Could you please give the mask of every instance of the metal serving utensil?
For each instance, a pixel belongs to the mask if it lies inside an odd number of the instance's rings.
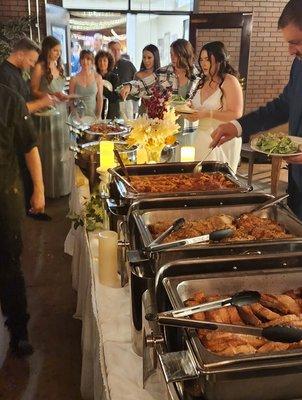
[[[259,205],[254,208],[250,211],[247,213],[252,213],[263,210],[267,208],[277,204],[288,197],[289,196],[288,194],[284,194],[279,196],[278,196],[272,199],[270,199]]]
[[[114,175],[120,179],[126,186],[136,193],[138,193],[138,192],[132,184],[128,182],[125,178],[116,171],[111,168],[109,168],[108,171],[110,174]]]
[[[248,326],[227,324],[182,318],[176,318],[172,316],[162,313],[158,315],[157,320],[159,324],[176,327],[181,327],[212,330],[224,331],[239,334],[243,334],[266,338],[267,340],[286,343],[292,343],[302,341],[302,329],[288,326],[273,326],[264,328]]]
[[[212,241],[218,241],[231,236],[233,235],[233,230],[229,228],[228,229],[224,229],[215,231],[208,234],[203,235],[187,239],[184,239],[168,243],[161,244],[149,245],[147,249],[145,250],[152,251],[158,251],[165,250],[182,246],[190,245],[200,243]]]
[[[216,147],[218,143],[217,141],[212,147],[210,147],[209,151],[207,153],[203,158],[202,160],[197,163],[193,170],[193,173],[200,173],[202,169],[202,165],[203,163],[209,156]]]
[[[178,219],[174,221],[170,227],[168,228],[153,241],[150,243],[148,247],[151,247],[160,243],[168,236],[172,233],[177,231],[184,225],[185,221],[185,219],[183,218],[178,218]]]
[[[165,313],[165,315],[171,314],[174,317],[183,317],[191,315],[197,313],[216,309],[224,307],[233,306],[237,306],[241,307],[242,306],[257,303],[260,299],[260,293],[256,291],[243,291],[237,293],[230,297],[206,303],[200,304],[190,307],[185,307],[177,310],[173,310],[168,313]]]
[[[131,179],[128,172],[126,167],[118,151],[119,150],[114,149],[114,153],[124,173],[128,182],[131,183]]]

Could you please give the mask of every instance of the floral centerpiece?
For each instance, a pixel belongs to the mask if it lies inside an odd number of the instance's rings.
[[[87,231],[93,231],[97,229],[103,228],[103,224],[106,217],[104,207],[103,207],[99,197],[96,195],[92,195],[90,199],[85,201],[81,214],[69,214],[68,216],[73,222],[73,226],[75,230],[80,226],[84,226]]]
[[[149,162],[160,162],[161,152],[166,145],[172,145],[175,141],[175,135],[179,130],[180,126],[176,123],[177,117],[174,110],[169,104],[169,100],[172,93],[168,90],[163,88],[156,84],[152,89],[152,95],[150,99],[145,102],[147,113],[133,121],[129,121],[129,125],[133,128],[127,140],[128,145],[136,145],[145,150],[147,154]]]

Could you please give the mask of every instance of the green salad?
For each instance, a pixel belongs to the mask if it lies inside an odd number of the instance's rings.
[[[187,100],[183,97],[179,95],[172,95],[171,97],[171,101],[172,103],[183,104],[187,102]]]
[[[295,153],[300,151],[299,145],[292,141],[290,137],[282,133],[275,133],[270,132],[260,135],[256,143],[257,148],[262,151],[269,154],[290,154]]]

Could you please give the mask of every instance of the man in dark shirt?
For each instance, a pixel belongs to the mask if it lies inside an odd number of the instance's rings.
[[[122,58],[121,48],[121,44],[117,41],[112,41],[107,44],[109,49],[112,53],[114,57],[115,63],[114,67],[112,71],[114,73],[118,76],[118,86],[119,86],[126,82],[129,82],[134,79],[134,76],[136,72],[136,69],[132,62],[129,60]],[[134,113],[134,109],[138,109],[137,100],[133,97],[129,96],[126,102],[130,102],[130,111]],[[120,107],[121,115],[127,110],[121,109],[121,102],[119,102]],[[133,118],[133,115],[127,115],[126,111],[126,116],[131,119]],[[123,104],[125,107],[125,101]]]
[[[34,132],[33,125],[23,98],[6,86],[0,84],[0,205],[0,241],[1,245],[0,260],[0,298],[1,306],[11,338],[10,343],[11,350],[18,356],[24,356],[32,353],[33,349],[28,340],[27,326],[28,318],[25,285],[20,263],[20,257],[22,246],[21,234],[22,204],[22,191],[19,173],[17,153],[22,151],[33,182],[33,193],[31,199],[31,213],[43,212],[45,203],[41,164],[36,143],[36,136]]]
[[[24,71],[27,71],[36,64],[40,50],[36,44],[28,38],[24,37],[16,43],[10,55],[0,66],[0,83],[4,84],[22,96],[26,103],[29,113],[33,113],[41,109],[49,106],[53,104],[53,99],[47,95],[40,99],[30,101],[30,90],[22,75]],[[34,214],[30,213],[30,201],[33,190],[30,174],[26,166],[26,162],[22,153],[19,158],[20,168],[24,189],[26,213],[36,219],[49,220],[50,218],[45,213]]]

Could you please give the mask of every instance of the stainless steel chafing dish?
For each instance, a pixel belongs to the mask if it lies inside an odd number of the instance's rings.
[[[227,193],[237,193],[250,191],[251,189],[242,179],[238,178],[230,168],[227,163],[220,163],[213,161],[209,161],[202,164],[202,172],[206,172],[210,173],[215,172],[221,172],[227,178],[235,184],[236,187],[217,190],[199,191],[156,193],[139,193],[132,191],[115,175],[113,169],[113,182],[115,187],[112,188],[112,197],[115,199],[122,200],[129,205],[135,200],[143,199],[185,196],[194,196],[219,195]],[[198,162],[189,162],[183,163],[179,162],[177,163],[151,164],[147,165],[138,165],[126,167],[130,177],[135,175],[137,176],[150,175],[186,173],[191,173]],[[122,169],[121,168],[116,168],[115,171],[124,176]]]
[[[157,399],[173,399],[240,400],[290,400],[302,398],[302,349],[289,350],[281,352],[230,357],[220,356],[209,351],[203,346],[194,329],[164,327],[157,324],[156,313],[185,306],[183,302],[198,290],[203,290],[208,294],[227,294],[245,290],[254,290],[278,294],[297,287],[302,283],[302,252],[295,255],[289,253],[282,255],[267,255],[259,257],[242,257],[195,260],[185,260],[172,262],[161,268],[156,277],[155,295],[146,291],[144,298],[143,317],[144,325],[144,386]],[[150,296],[156,298],[150,301]]]
[[[76,138],[85,142],[90,142],[102,140],[106,139],[107,140],[121,140],[127,137],[130,133],[130,127],[127,126],[118,122],[105,120],[101,121],[93,121],[89,124],[78,121],[76,119],[72,119],[72,121],[67,121],[66,123],[70,128],[71,132],[75,135]],[[95,132],[91,130],[91,127],[99,123],[106,124],[109,128],[112,127],[112,131],[108,130],[106,133],[102,132]],[[117,132],[116,128],[119,129]]]
[[[147,227],[150,223],[161,221],[172,221],[177,218],[194,219],[224,213],[235,216],[249,211],[273,196],[255,192],[248,194],[225,195],[218,198],[214,196],[189,198],[170,198],[154,200],[142,200],[133,204],[129,211],[128,218],[128,233],[130,250],[128,253],[131,269],[130,281],[131,287],[132,323],[132,333],[133,347],[137,354],[142,354],[142,340],[141,331],[142,327],[141,308],[141,296],[147,288],[151,291],[155,284],[155,275],[164,264],[182,259],[223,256],[252,255],[258,258],[262,254],[274,254],[284,252],[297,252],[302,251],[302,224],[284,205],[280,204],[259,212],[259,215],[269,217],[277,221],[297,237],[279,240],[214,243],[205,243],[171,249],[163,251],[146,251],[145,249],[153,239]]]

